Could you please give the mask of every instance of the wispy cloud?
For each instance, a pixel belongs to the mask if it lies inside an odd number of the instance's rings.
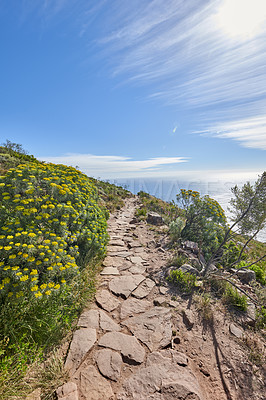
[[[184,157],[164,157],[152,158],[144,160],[133,160],[129,157],[115,156],[98,156],[90,154],[66,154],[66,155],[55,157],[42,157],[43,161],[68,165],[77,166],[85,173],[90,176],[105,178],[109,178],[147,176],[157,176],[161,174],[167,174],[169,171],[168,167],[172,167],[178,164],[187,162],[189,160]]]
[[[241,143],[244,147],[261,149],[266,151],[266,115],[261,116],[226,122],[220,124],[214,125],[203,131],[197,132],[203,135],[208,135],[215,136],[219,138],[228,139],[232,139],[237,141]]]

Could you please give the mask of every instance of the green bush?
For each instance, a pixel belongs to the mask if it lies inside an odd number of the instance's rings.
[[[180,217],[177,218],[169,224],[169,231],[171,239],[175,242],[180,240],[182,231],[186,224],[186,222]]]
[[[256,327],[259,329],[264,329],[266,326],[266,307],[263,306],[258,309],[257,308],[256,315]]]
[[[7,298],[17,301],[22,297],[39,299],[61,289],[64,284],[71,281],[87,263],[91,259],[104,253],[107,240],[106,225],[104,214],[97,204],[97,192],[86,176],[73,168],[61,165],[28,163],[9,170],[5,176],[0,177],[0,223],[1,227],[0,236],[0,303]]]
[[[196,285],[196,276],[193,275],[189,273],[185,273],[179,269],[170,272],[170,277],[169,275],[168,280],[178,286],[180,290],[184,291],[185,292],[190,293]]]
[[[239,294],[239,292],[228,283],[227,283],[225,291],[223,295],[223,299],[226,304],[233,306],[241,310],[242,311],[246,311],[247,309],[247,297],[244,295]]]
[[[253,265],[249,267],[249,269],[254,271],[256,275],[256,280],[262,284],[263,285],[265,285],[266,283],[266,276],[265,272],[260,266],[256,265]]]
[[[144,207],[136,209],[135,215],[137,218],[142,217],[146,217],[147,213],[147,209]]]

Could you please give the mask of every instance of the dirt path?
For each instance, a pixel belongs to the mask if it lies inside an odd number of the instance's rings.
[[[154,234],[145,223],[135,224],[133,219],[137,201],[134,197],[126,201],[125,207],[116,215],[111,217],[108,223],[110,238],[107,256],[103,264],[100,286],[97,291],[95,303],[81,315],[68,354],[65,365],[70,377],[69,382],[57,390],[58,399],[63,400],[169,400],[180,399],[193,400],[264,399],[254,392],[253,372],[234,336],[229,333],[229,323],[219,316],[211,329],[204,329],[196,310],[189,299],[174,298],[169,287],[162,280],[162,270],[169,255],[154,239]]]

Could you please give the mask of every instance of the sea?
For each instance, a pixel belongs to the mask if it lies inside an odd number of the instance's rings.
[[[172,178],[163,178],[159,179],[151,178],[122,178],[114,180],[110,180],[110,182],[124,187],[136,195],[139,191],[143,191],[163,200],[168,202],[176,200],[176,196],[180,191],[182,189],[198,191],[202,196],[207,195],[219,202],[219,203],[224,210],[230,224],[231,219],[231,214],[229,208],[229,202],[233,195],[230,189],[236,185],[240,187],[247,181],[233,180],[214,180],[210,181],[200,180],[189,181],[181,180],[176,180]],[[266,243],[266,228],[257,235],[256,239],[262,242]],[[255,182],[249,181],[253,184]]]

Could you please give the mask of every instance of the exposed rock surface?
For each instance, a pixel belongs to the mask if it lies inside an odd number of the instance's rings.
[[[77,385],[73,382],[69,382],[67,383],[66,383],[56,390],[56,392],[58,400],[79,400],[78,391]]]
[[[133,296],[138,298],[141,299],[147,296],[155,285],[155,282],[152,280],[148,278],[144,280],[143,281],[132,293]]]
[[[113,395],[113,391],[109,381],[102,377],[93,365],[88,365],[80,374],[80,383],[79,385],[81,394],[85,400],[110,400]]]
[[[151,353],[148,357],[146,367],[142,368],[135,374],[124,382],[123,389],[118,396],[118,400],[131,400],[135,399],[142,400],[152,399],[161,400],[176,400],[174,399],[185,400],[191,399],[198,400],[205,400],[202,396],[199,383],[190,369],[182,367],[177,364],[169,351],[162,354],[158,352]]]
[[[109,349],[102,349],[96,353],[96,361],[101,374],[110,379],[114,381],[116,381],[119,379],[121,370],[122,363],[122,359],[120,354]]]
[[[160,307],[156,307],[152,309],[141,314],[123,321],[123,324],[128,327],[133,334],[152,351],[164,348],[171,343],[172,334],[171,317],[171,312],[168,310]]]
[[[164,223],[163,219],[161,215],[155,212],[149,212],[147,216],[147,223],[154,225],[163,225]]]
[[[107,290],[104,289],[102,290],[96,294],[96,301],[100,307],[109,312],[110,312],[116,309],[120,303],[120,301]]]
[[[125,276],[117,277],[110,281],[109,286],[110,290],[115,294],[124,298],[127,298],[131,294],[133,290],[135,290],[138,286],[145,278],[145,276],[141,275],[133,275],[129,276],[127,275]]]
[[[73,374],[77,368],[78,368],[87,352],[92,348],[96,341],[96,329],[90,328],[82,328],[75,331],[73,337],[68,354],[65,364],[65,368],[70,371],[70,374]]]
[[[99,341],[99,346],[109,348],[118,351],[120,351],[122,355],[126,362],[139,364],[144,361],[145,353],[144,349],[137,340],[136,337],[128,335],[118,332],[110,332],[101,337]]]

